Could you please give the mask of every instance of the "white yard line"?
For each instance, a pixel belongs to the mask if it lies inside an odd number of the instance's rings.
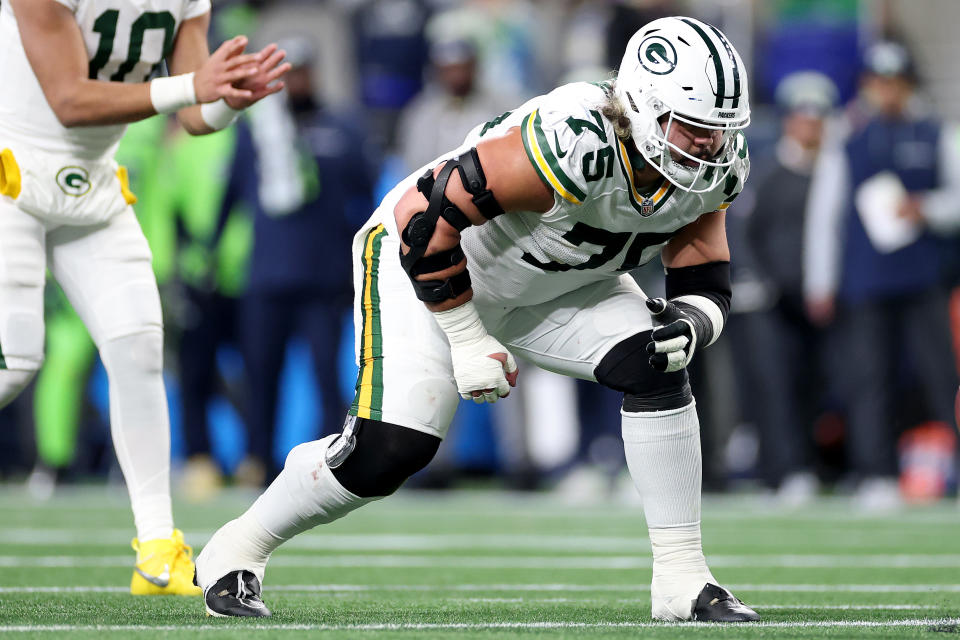
[[[714,624],[692,623],[618,622],[583,623],[560,621],[526,622],[497,622],[458,623],[390,623],[345,625],[327,624],[254,624],[239,626],[147,625],[14,625],[0,626],[0,632],[65,632],[80,631],[103,632],[145,632],[172,631],[237,633],[240,628],[244,634],[260,631],[427,631],[499,629],[533,630],[540,629],[665,628],[681,627],[685,629],[715,631],[720,627]],[[854,620],[805,621],[795,622],[757,622],[748,624],[748,628],[819,628],[842,627],[953,627],[960,624],[960,619],[954,618],[924,619],[920,618],[886,621]]]
[[[592,553],[632,552],[649,554],[649,540],[645,535],[627,536],[492,533],[488,534],[380,534],[374,533],[328,534],[319,530],[296,537],[284,545],[284,549],[343,551],[428,551],[486,549],[500,550],[507,549],[573,551]],[[31,546],[77,546],[98,548],[128,545],[135,532],[130,528],[118,528],[90,530],[16,526],[7,528],[0,525],[0,544]],[[892,550],[903,549],[903,538],[910,535],[901,529],[863,531],[863,523],[859,523],[860,530],[853,530],[830,540],[829,547],[840,549],[857,549],[868,543],[874,548],[889,546]],[[780,531],[776,540],[761,539],[762,533],[756,531],[758,539],[754,541],[758,549],[782,549],[795,539],[807,544],[809,533],[786,538]],[[210,540],[213,530],[190,530],[184,532],[187,542],[198,547]],[[734,533],[720,529],[713,532],[709,539],[715,544],[728,545]],[[736,541],[741,544],[745,541],[743,531],[736,531]]]
[[[264,593],[277,592],[291,593],[388,592],[536,592],[647,592],[650,588],[648,584],[587,584],[555,583],[533,584],[527,583],[501,584],[455,584],[451,585],[419,584],[368,585],[360,584],[267,585]],[[738,592],[851,593],[960,593],[960,584],[725,584],[727,588]],[[121,586],[1,586],[0,594],[59,593],[127,593],[128,587]],[[830,608],[830,606],[804,605],[768,605],[789,608],[795,607]],[[867,609],[874,605],[861,605]],[[875,605],[880,608],[888,605]]]
[[[323,568],[331,567],[496,569],[636,570],[652,568],[652,558],[644,555],[609,555],[587,556],[544,555],[540,556],[466,554],[450,555],[355,554],[299,554],[282,552],[271,560],[270,567]],[[830,569],[853,568],[912,569],[949,569],[960,568],[960,554],[881,554],[859,555],[838,554],[720,555],[708,554],[708,563],[715,568],[807,568]],[[59,555],[27,556],[21,555],[2,555],[0,559],[0,567],[12,568],[59,567],[122,567],[132,565],[132,556],[124,555],[97,556]]]
[[[298,536],[283,545],[285,550],[366,551],[423,551],[505,549],[568,551],[595,553],[633,552],[647,554],[650,550],[648,537],[639,534],[635,537],[613,536],[510,534],[328,534],[317,532]],[[5,529],[0,525],[0,544],[36,547],[51,546],[73,546],[99,548],[118,546],[126,547],[134,535],[133,529],[105,529],[94,532],[75,529],[18,527]],[[829,547],[839,549],[857,549],[868,543],[874,548],[889,546],[893,550],[903,549],[904,532],[855,532],[830,540]],[[184,531],[186,541],[199,548],[210,539],[213,531]],[[773,550],[787,546],[792,539],[784,540],[781,535],[776,541],[756,540],[756,548]],[[715,532],[709,537],[714,544],[727,545],[729,536],[722,532]],[[737,541],[743,543],[743,534],[738,532]]]
[[[512,493],[498,490],[471,492],[422,492],[403,491],[389,501],[373,507],[386,518],[396,515],[408,517],[413,509],[427,518],[435,516],[450,519],[461,517],[477,518],[479,513],[490,512],[498,518],[509,518],[512,514],[533,515],[545,518],[590,521],[643,519],[640,507],[612,500],[583,504],[560,499],[549,494]],[[932,505],[903,508],[883,513],[863,513],[852,509],[850,499],[845,497],[822,497],[809,506],[798,509],[786,508],[762,495],[740,494],[723,496],[707,495],[703,501],[703,519],[719,523],[727,521],[784,521],[818,523],[830,522],[838,526],[859,528],[865,523],[894,527],[900,530],[932,524],[960,524],[960,514],[954,501],[944,500]],[[0,510],[42,510],[86,514],[93,510],[129,518],[129,506],[126,493],[121,487],[63,487],[49,502],[39,505],[22,490],[22,485],[0,484]],[[228,490],[219,494],[215,508],[224,513],[245,509],[257,497],[255,492]]]
[[[502,550],[506,548],[580,551],[585,552],[615,552],[635,551],[639,553],[650,553],[649,539],[640,535],[634,537],[518,534],[359,534],[308,534],[299,536],[284,544],[284,549],[378,551],[429,551],[475,549],[491,549]],[[113,529],[99,530],[94,534],[77,530],[20,527],[6,529],[0,528],[0,544],[38,546],[67,545],[102,547],[114,545],[128,545],[135,532],[129,529]],[[208,541],[214,531],[184,531],[185,538],[188,542],[201,545]]]

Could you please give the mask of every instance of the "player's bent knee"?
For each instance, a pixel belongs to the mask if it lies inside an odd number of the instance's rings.
[[[0,371],[0,410],[14,400],[30,382],[36,374],[38,369],[4,369]]]
[[[152,275],[149,271],[149,261],[144,266],[147,271],[141,279],[117,287],[101,298],[84,315],[92,337],[98,345],[117,340],[122,340],[131,335],[152,331],[163,331],[162,313],[158,290]]]
[[[441,442],[440,438],[405,427],[375,420],[358,418],[355,433],[356,445],[339,467],[333,469],[334,476],[346,489],[360,497],[381,497],[394,493],[408,477],[425,467],[435,455]]]
[[[141,331],[104,341],[100,348],[100,354],[109,375],[122,375],[132,372],[154,374],[162,374],[163,360],[163,334],[162,329],[155,327],[148,327]]]
[[[613,347],[604,357],[594,371],[597,381],[605,386],[624,393],[623,410],[629,412],[650,412],[681,408],[689,405],[693,398],[686,369],[670,373],[659,372],[649,365],[646,345],[651,339],[651,331],[646,331],[625,339]]]

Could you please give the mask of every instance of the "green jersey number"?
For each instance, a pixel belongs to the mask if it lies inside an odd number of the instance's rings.
[[[168,10],[159,12],[146,12],[134,21],[131,28],[127,58],[109,79],[113,81],[123,82],[141,59],[145,33],[151,30],[160,30],[164,31],[163,49],[161,58],[140,81],[145,81],[159,68],[161,60],[171,54],[176,27],[176,20]],[[93,31],[100,35],[99,45],[95,55],[89,64],[89,78],[95,80],[111,58],[119,19],[119,11],[115,9],[103,11],[93,24]]]
[[[506,111],[506,112],[487,122],[482,128],[479,134],[480,137],[484,136],[489,130],[498,125],[511,115],[513,111]]]
[[[581,170],[587,182],[591,182],[600,180],[604,178],[609,178],[613,176],[614,158],[614,152],[612,147],[607,146],[595,151],[590,151],[583,156]]]
[[[576,135],[581,135],[584,130],[588,130],[595,134],[605,143],[607,142],[607,137],[601,115],[597,110],[590,110],[590,114],[594,120],[594,122],[584,119],[572,117],[568,117],[565,122]]]
[[[574,265],[554,261],[542,262],[529,253],[523,253],[522,260],[547,272],[562,272],[570,270],[581,270],[594,269],[605,265],[621,252],[634,234],[627,232],[614,232],[590,226],[578,221],[570,230],[563,234],[563,239],[578,247],[585,243],[596,245],[602,247],[601,252],[593,255],[585,262]],[[644,249],[667,241],[673,236],[673,232],[665,233],[637,233],[631,244],[618,271],[628,271],[638,266]]]

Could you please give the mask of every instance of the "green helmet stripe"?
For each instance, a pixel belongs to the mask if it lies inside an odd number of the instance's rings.
[[[731,108],[736,109],[738,106],[741,94],[741,84],[739,67],[732,47],[722,33],[713,25],[709,25],[712,30],[725,48],[733,66],[733,91]]]
[[[726,90],[725,81],[725,76],[718,49],[703,29],[697,24],[691,20],[683,17],[682,20],[696,31],[706,44],[708,49],[712,56],[714,63],[717,80],[717,92],[715,104],[716,108],[722,108]]]

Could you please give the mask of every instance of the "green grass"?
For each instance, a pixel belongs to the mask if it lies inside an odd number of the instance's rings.
[[[667,625],[649,621],[650,552],[639,507],[612,502],[584,507],[563,503],[544,495],[521,496],[486,492],[405,493],[367,507],[336,523],[297,538],[276,553],[268,568],[264,597],[275,616],[262,623],[206,618],[198,598],[136,598],[126,594],[134,555],[128,545],[133,533],[125,494],[99,487],[62,491],[50,502],[35,504],[17,487],[0,488],[0,634],[14,638],[335,638],[732,638],[940,638],[942,633],[960,633],[960,509],[952,502],[873,517],[854,515],[843,500],[825,500],[802,510],[782,511],[756,497],[707,498],[704,509],[704,546],[715,575],[763,615],[764,624],[751,626]],[[228,492],[214,503],[196,506],[177,503],[177,522],[198,549],[217,526],[241,512],[254,496]]]

